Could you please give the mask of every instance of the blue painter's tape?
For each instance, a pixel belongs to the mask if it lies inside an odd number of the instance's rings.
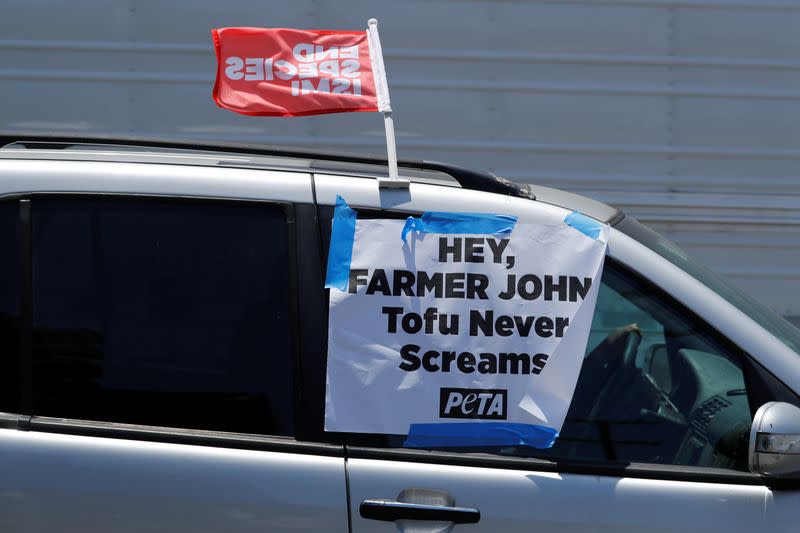
[[[404,242],[409,231],[424,233],[453,234],[483,234],[506,235],[511,234],[519,217],[507,215],[497,215],[474,213],[440,212],[425,212],[419,218],[409,217],[401,233],[401,237]]]
[[[564,218],[565,223],[583,233],[592,239],[596,239],[598,238],[603,227],[602,223],[579,212],[574,211]]]
[[[337,195],[332,227],[327,267],[325,287],[344,291],[348,290],[349,277],[357,215],[355,211],[350,208],[342,197]]]
[[[527,446],[537,448],[551,448],[559,434],[555,429],[545,426],[514,423],[466,422],[464,423],[444,423],[412,424],[403,446],[411,448],[473,447],[478,446]]]

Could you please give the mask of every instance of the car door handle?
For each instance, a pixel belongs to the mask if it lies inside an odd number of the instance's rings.
[[[372,499],[362,500],[360,507],[360,514],[363,518],[382,521],[413,520],[445,521],[460,524],[466,524],[477,523],[480,519],[480,510],[472,508],[440,506],[423,504],[399,502],[394,500]]]

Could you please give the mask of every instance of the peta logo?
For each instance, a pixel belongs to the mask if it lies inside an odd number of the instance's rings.
[[[454,388],[440,388],[440,395],[439,418],[503,420],[507,419],[507,389],[476,389]]]

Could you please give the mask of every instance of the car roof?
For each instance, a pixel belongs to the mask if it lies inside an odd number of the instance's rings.
[[[22,159],[127,162],[292,171],[297,172],[315,172],[350,176],[379,178],[388,176],[387,162],[385,158],[249,144],[218,142],[183,141],[135,137],[58,135],[46,136],[39,134],[13,134],[0,134],[0,159]],[[487,172],[474,170],[439,162],[402,159],[398,161],[400,176],[412,181],[514,196],[578,211],[600,221],[613,225],[624,218],[622,212],[612,206],[575,194],[551,188],[528,184],[519,184]]]

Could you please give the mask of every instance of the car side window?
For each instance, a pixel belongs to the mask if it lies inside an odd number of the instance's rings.
[[[33,409],[34,415],[198,429],[281,435],[293,434],[293,362],[290,338],[288,237],[285,208],[276,205],[146,199],[115,199],[35,198],[32,202],[33,348]]]
[[[630,462],[724,468],[747,471],[747,444],[752,416],[744,374],[746,355],[723,339],[704,322],[667,294],[609,257],[605,264],[584,361],[565,423],[554,446],[546,450],[517,447],[448,448],[443,451],[543,458],[581,462],[617,464]],[[401,448],[404,435],[331,434],[328,438],[358,446]],[[328,216],[321,216],[323,240],[329,233]],[[365,212],[367,217],[385,217],[389,212]]]

